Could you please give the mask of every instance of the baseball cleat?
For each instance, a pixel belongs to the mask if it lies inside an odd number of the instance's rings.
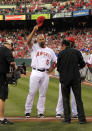
[[[56,114],[56,118],[61,118],[62,117],[61,114]]]
[[[38,114],[38,118],[44,118],[44,115],[42,114]]]
[[[30,118],[30,113],[26,113],[25,116],[25,118]]]

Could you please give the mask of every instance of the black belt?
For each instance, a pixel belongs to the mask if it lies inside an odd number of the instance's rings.
[[[43,72],[50,70],[48,69],[40,69],[32,68],[35,70]]]

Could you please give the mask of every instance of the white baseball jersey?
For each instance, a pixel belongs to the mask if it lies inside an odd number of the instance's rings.
[[[38,43],[37,44],[33,44],[31,51],[30,49],[31,55],[31,60],[32,58],[31,67],[33,67],[39,69],[49,69],[50,67],[51,61],[54,62],[58,61],[57,60],[56,56],[53,50],[47,47],[43,48],[40,47]]]
[[[91,54],[88,59],[87,62],[88,64],[92,64],[92,54]]]

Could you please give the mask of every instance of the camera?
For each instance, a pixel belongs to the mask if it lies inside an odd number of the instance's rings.
[[[27,75],[26,74],[26,67],[24,61],[23,64],[17,66],[17,69],[15,69],[14,65],[10,65],[10,69],[8,74],[7,72],[7,76],[6,74],[8,84],[17,84],[18,79],[21,78],[21,74]]]

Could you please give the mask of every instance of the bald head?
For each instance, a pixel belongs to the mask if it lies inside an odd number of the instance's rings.
[[[38,42],[40,47],[44,48],[45,43],[45,39],[43,34],[41,34],[37,36],[37,42]]]

